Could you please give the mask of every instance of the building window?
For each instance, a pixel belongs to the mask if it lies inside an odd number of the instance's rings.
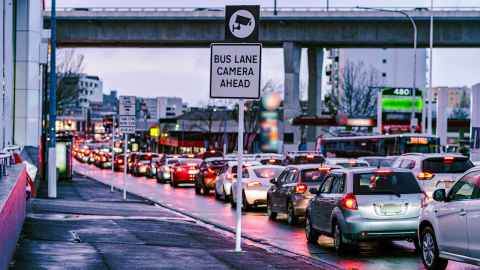
[[[383,59],[382,62],[384,64],[386,64],[387,63],[387,59]]]
[[[382,73],[382,77],[386,77],[388,75],[385,73],[386,72]]]
[[[293,144],[294,142],[294,134],[292,133],[284,133],[284,143],[287,144]]]

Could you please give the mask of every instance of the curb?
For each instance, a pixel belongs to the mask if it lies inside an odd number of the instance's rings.
[[[310,264],[321,268],[327,270],[342,270],[343,268],[338,267],[338,266],[323,260],[311,257],[291,251],[287,249],[277,246],[263,239],[259,238],[243,233],[242,234],[242,238],[249,240],[257,244],[263,245],[263,249],[269,247],[278,251],[284,255],[293,258],[299,259],[305,262]],[[171,206],[167,205],[163,202],[150,198],[144,196],[127,190],[127,194],[128,193],[135,195],[160,206],[173,212],[186,216],[190,218],[212,226],[216,228],[230,233],[235,234],[235,228],[231,228],[225,225],[215,222],[209,220],[205,218],[194,215],[186,211],[175,208]],[[91,177],[74,170],[75,173],[84,177],[88,178],[109,187],[111,185],[99,180]],[[115,189],[120,190],[122,189],[114,185]]]

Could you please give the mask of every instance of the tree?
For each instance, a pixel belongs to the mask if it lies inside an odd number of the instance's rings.
[[[371,117],[375,115],[376,110],[377,92],[373,87],[378,86],[379,80],[379,72],[373,68],[367,69],[363,62],[356,63],[349,61],[347,61],[343,69],[340,70],[339,89],[331,92],[325,99],[326,106],[333,113],[341,112],[346,114],[350,117]]]
[[[79,87],[78,83],[79,79],[84,67],[84,56],[80,54],[76,54],[74,49],[63,49],[58,51],[57,58],[57,64],[56,68],[57,76],[57,89],[56,93],[57,97],[57,111],[60,115],[63,113],[66,106],[71,105],[75,101],[78,96],[79,92]]]
[[[450,118],[453,119],[467,119],[469,118],[469,114],[467,109],[458,107],[456,108],[454,108],[451,114]]]

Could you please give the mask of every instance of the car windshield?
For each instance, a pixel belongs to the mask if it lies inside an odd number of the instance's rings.
[[[371,167],[391,167],[394,161],[394,159],[382,158],[376,158],[378,159],[370,158],[365,158],[364,160],[368,162]]]
[[[422,193],[422,192],[413,174],[409,172],[398,172],[376,173],[359,173],[354,175],[354,193],[360,195],[387,194],[411,194]]]
[[[253,170],[255,174],[258,178],[267,178],[269,179],[278,177],[283,170],[283,168],[256,168],[258,169],[253,169]]]
[[[327,174],[328,173],[315,168],[312,169],[310,169],[302,170],[301,175],[302,173],[302,182],[322,182]]]
[[[465,157],[439,157],[437,158],[428,158],[423,161],[423,170],[433,173],[462,173],[475,166],[473,164],[469,159]]]
[[[202,161],[201,159],[183,159],[178,162],[184,165],[191,164],[199,165],[203,162]]]

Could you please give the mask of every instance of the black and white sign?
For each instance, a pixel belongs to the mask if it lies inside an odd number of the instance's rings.
[[[119,99],[119,128],[120,132],[129,134],[130,133],[135,133],[136,126],[135,107],[135,100],[136,100],[135,96],[120,96]]]
[[[241,6],[226,6],[225,23],[225,40],[229,42],[258,42],[258,26],[260,10],[260,6],[256,5],[245,5]]]
[[[210,98],[231,98],[258,99],[260,95],[261,55],[262,48],[261,44],[211,44]]]

